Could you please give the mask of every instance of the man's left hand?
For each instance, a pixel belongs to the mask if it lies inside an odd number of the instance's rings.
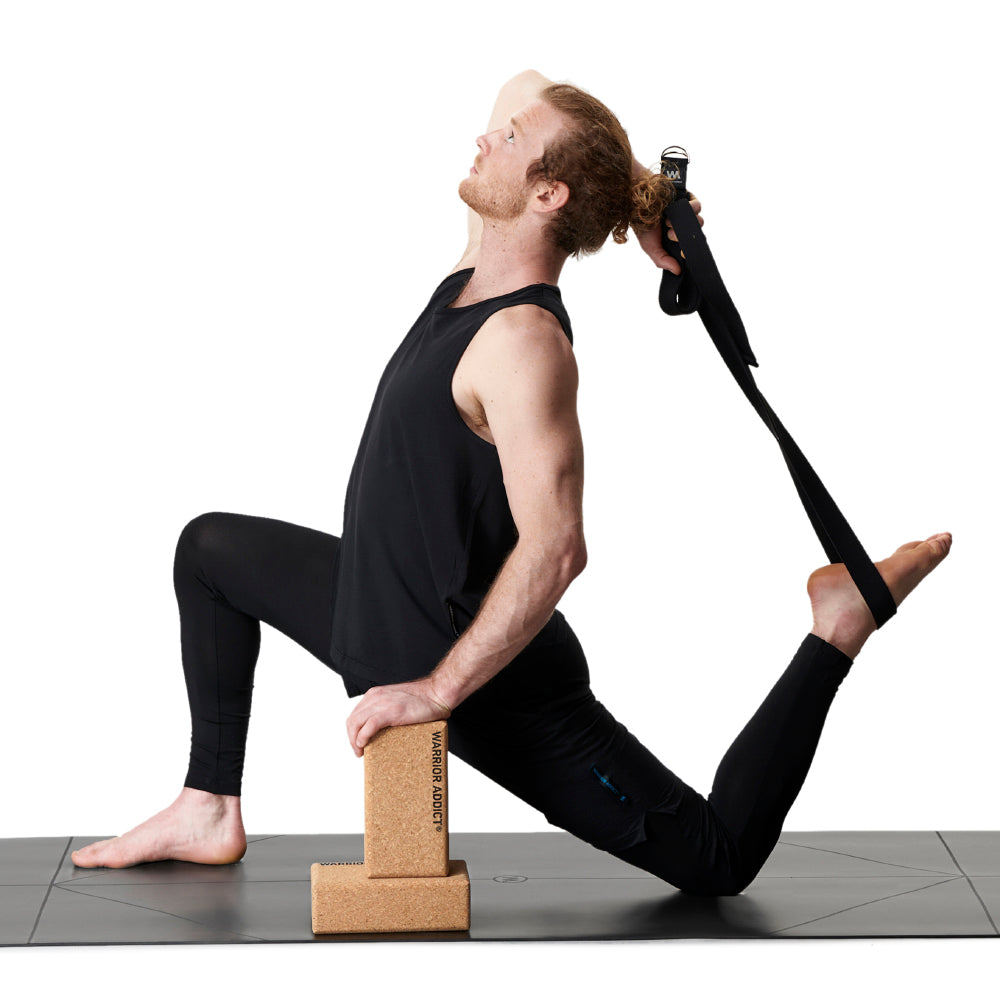
[[[415,681],[374,687],[368,690],[349,716],[346,724],[348,739],[356,756],[363,756],[364,747],[382,728],[443,720],[450,717],[451,711],[435,694],[429,678],[422,678]]]
[[[661,237],[661,229],[659,225],[650,230],[635,235],[641,247],[657,267],[670,271],[675,274],[680,275],[682,265],[664,250]],[[700,225],[704,226],[704,221],[700,213],[702,204],[692,195],[690,204]],[[672,225],[668,221],[667,228],[669,241],[678,242],[678,238],[674,232]]]

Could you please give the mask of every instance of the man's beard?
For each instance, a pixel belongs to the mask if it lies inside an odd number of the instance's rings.
[[[459,186],[459,195],[467,205],[484,219],[503,222],[515,220],[524,212],[528,202],[528,193],[526,184],[515,190],[502,188],[494,184],[482,182],[482,177],[470,176],[463,179]]]

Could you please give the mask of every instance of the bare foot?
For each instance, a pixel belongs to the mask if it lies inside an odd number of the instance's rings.
[[[875,621],[844,565],[838,563],[822,567],[810,576],[807,587],[813,608],[814,624],[812,633],[832,644],[854,660],[865,642],[875,630]],[[925,540],[903,544],[892,556],[875,564],[897,605],[947,556],[952,544],[952,535],[944,531]]]
[[[219,795],[185,787],[173,804],[122,836],[92,844],[73,852],[72,857],[75,866],[121,868],[147,862],[173,859],[208,864],[231,864],[240,860],[246,852],[246,839],[242,821],[239,797]]]

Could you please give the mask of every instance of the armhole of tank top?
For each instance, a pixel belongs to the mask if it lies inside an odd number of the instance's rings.
[[[550,286],[543,286],[537,301],[531,301],[523,303],[536,305],[552,314],[559,323],[570,344],[574,346],[571,323],[567,312],[559,294],[554,294]]]
[[[558,299],[556,303],[549,303],[542,301],[532,301],[502,305],[490,310],[476,329],[476,331],[456,358],[446,381],[447,400],[449,408],[462,431],[494,454],[498,454],[496,446],[478,435],[465,421],[458,409],[452,389],[456,370],[476,335],[485,323],[499,311],[512,305],[527,304],[536,305],[550,313],[557,319],[572,348],[573,342],[571,330],[567,330],[569,319],[564,307]],[[558,308],[551,307],[556,304]]]
[[[450,369],[444,385],[446,396],[446,404],[459,428],[458,433],[473,439],[480,445],[494,454],[498,454],[495,446],[475,432],[465,421],[458,408],[452,388],[456,372],[461,361],[472,342],[473,336],[458,355]]]
[[[446,306],[457,297],[457,292],[467,283],[469,275],[473,272],[475,268],[466,268],[451,273],[441,282],[433,294],[430,304],[432,308],[440,308]]]
[[[563,331],[570,343],[571,347],[575,347],[572,331],[572,327],[567,314],[563,307],[562,313],[551,310],[560,324]]]

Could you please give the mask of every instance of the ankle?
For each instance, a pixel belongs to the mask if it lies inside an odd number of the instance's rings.
[[[201,811],[210,811],[222,818],[239,817],[241,813],[241,797],[234,795],[224,795],[184,786],[176,802],[178,806],[195,809]]]
[[[873,630],[866,627],[859,626],[856,621],[814,621],[811,633],[833,646],[853,661],[859,654]]]

